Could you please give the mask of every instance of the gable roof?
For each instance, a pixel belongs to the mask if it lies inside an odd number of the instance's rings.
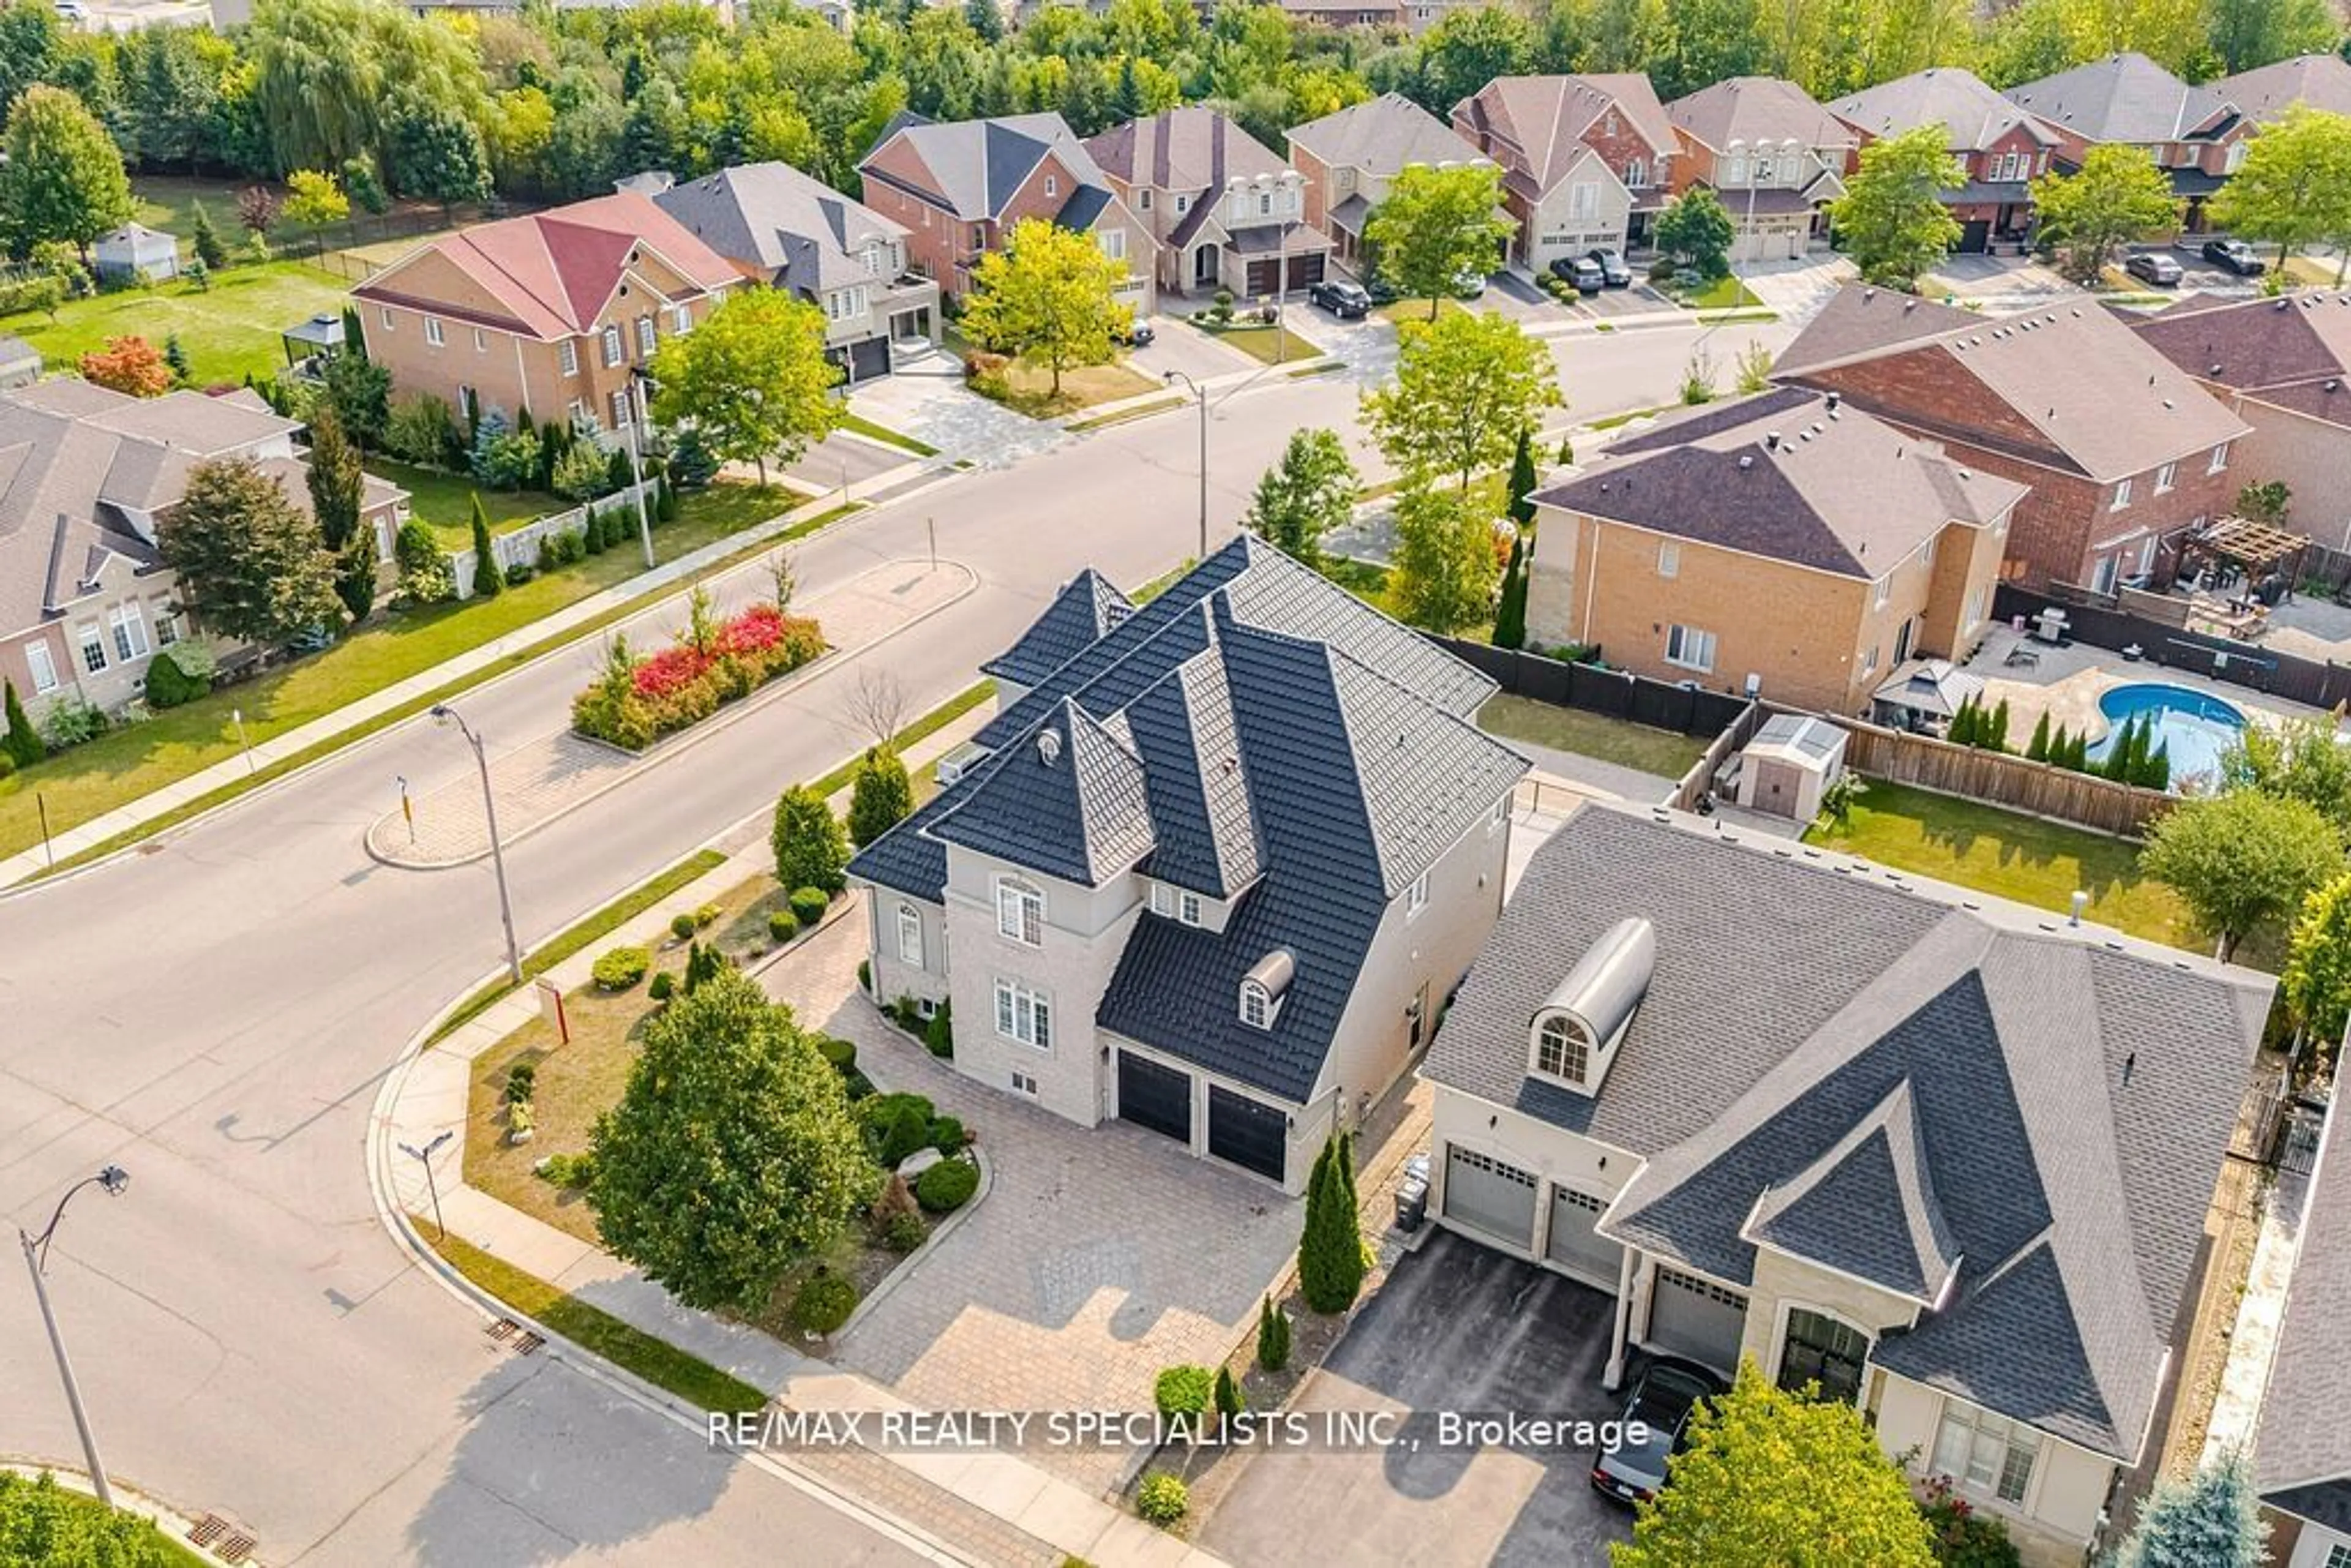
[[[808,295],[871,281],[857,252],[869,243],[903,241],[909,232],[903,225],[780,161],[735,166],[654,194],[654,204],[710,248],[751,275]]]
[[[1614,444],[1582,476],[1536,494],[1536,502],[1820,570],[1874,581],[1952,523],[1991,524],[2026,496],[2025,486],[1955,465],[1938,447],[1803,388],[1783,387],[1661,424]]]
[[[1195,104],[1121,123],[1089,139],[1082,144],[1102,171],[1132,185],[1184,192],[1222,191],[1228,181],[1281,177],[1293,172],[1283,160],[1220,111]]]
[[[2311,291],[2283,297],[2237,301],[2191,298],[2153,316],[2131,319],[2132,329],[2147,342],[2189,375],[2337,425],[2351,427],[2351,293]]]
[[[1432,166],[1488,162],[1480,152],[1444,121],[1401,94],[1389,92],[1291,129],[1287,135],[1292,149],[1302,149],[1332,168],[1360,168],[1374,178],[1391,178],[1405,167],[1417,164]]]
[[[2345,1128],[2351,1120],[2339,1088],[2328,1113],[2304,1210],[2303,1226],[2255,1436],[2255,1482],[2263,1502],[2345,1534],[2351,1534],[2351,1425],[2343,1416],[2351,1396],[2351,1134]]]
[[[1829,104],[1831,113],[1870,137],[1889,137],[1928,123],[1943,123],[1949,135],[1949,146],[1956,152],[1987,150],[2020,126],[2037,144],[2054,145],[2057,135],[2036,116],[1999,94],[1970,72],[1957,67],[1936,67],[1872,87]]]
[[[1537,192],[1552,190],[1590,150],[1582,138],[1612,111],[1646,141],[1656,157],[1670,157],[1679,149],[1673,127],[1646,77],[1636,72],[1577,76],[1514,76],[1497,78],[1455,110],[1476,129],[1497,136],[1519,149]]]
[[[1745,144],[1794,142],[1808,149],[1852,147],[1856,134],[1794,82],[1773,77],[1748,76],[1727,78],[1667,105],[1667,114],[1675,127],[1696,141],[1719,152],[1736,141]]]
[[[1942,1262],[1953,1274],[1915,1328],[1880,1336],[1873,1362],[2127,1463],[2138,1455],[2273,980],[1804,847],[1721,833],[1696,819],[1586,805],[1536,853],[1446,1019],[1422,1071],[1437,1083],[1585,1135],[1646,1161],[1601,1222],[1604,1231],[1737,1286],[1752,1279],[1751,1216],[1829,1267],[1893,1281],[1915,1262],[1927,1286]],[[1587,1097],[1529,1074],[1528,1028],[1558,976],[1617,922],[1637,915],[1655,926],[1653,977],[1598,1092]]]
[[[423,256],[439,256],[493,299],[504,314],[490,324],[547,341],[587,331],[621,286],[641,249],[660,257],[698,293],[726,287],[741,280],[737,269],[640,192],[618,192],[558,208],[477,225],[426,242],[352,289],[354,298],[430,308],[439,301],[404,293],[401,280]]]
[[[1774,378],[1819,388],[1843,387],[1850,405],[1861,407],[1909,427],[2043,462],[2052,457],[2102,483],[2139,474],[2247,434],[2249,427],[2114,315],[2090,305],[2061,305],[2003,319],[1974,317],[1947,330],[1922,335],[1882,305],[1848,303],[1861,286],[1850,285],[1800,334],[1775,367]],[[1961,401],[1941,394],[1964,378],[1999,400],[2032,435],[1986,428],[1958,412]],[[1926,361],[1922,374],[1905,377],[1902,391],[1889,395],[1886,379],[1840,376],[1848,365],[1912,355]],[[1875,313],[1875,326],[1855,327],[1855,318]],[[1921,313],[1915,325],[1933,326],[1937,318]]]
[[[1090,566],[1061,587],[1045,611],[1012,647],[980,667],[982,673],[1026,688],[1038,685],[1055,670],[1103,636],[1134,610],[1129,599]]]
[[[1059,113],[1049,111],[951,122],[935,122],[906,115],[860,164],[860,172],[905,190],[953,213],[959,220],[976,222],[1000,218],[1007,204],[1049,153],[1060,158],[1077,187],[1105,187],[1103,172]],[[893,153],[904,148],[920,173]]]
[[[2127,51],[2008,89],[2005,96],[2015,104],[2090,142],[2142,145],[2217,138],[2238,122],[2238,112],[2222,94],[2208,87],[2190,86],[2144,54]]]
[[[2213,91],[2227,98],[2247,118],[2263,125],[2283,120],[2286,109],[2295,102],[2305,102],[2314,109],[2351,115],[2351,62],[2334,53],[2303,55],[2219,79],[2210,85]]]

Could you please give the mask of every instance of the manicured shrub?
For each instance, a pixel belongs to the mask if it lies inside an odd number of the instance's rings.
[[[915,1194],[920,1206],[926,1211],[936,1214],[951,1213],[967,1202],[977,1188],[979,1175],[977,1166],[958,1158],[941,1161],[923,1173],[915,1183]]]
[[[1163,1529],[1170,1528],[1181,1521],[1188,1511],[1188,1488],[1181,1478],[1168,1472],[1154,1472],[1143,1478],[1136,1493],[1137,1512],[1144,1521]]]
[[[879,1239],[889,1249],[903,1254],[910,1253],[918,1249],[928,1237],[931,1227],[918,1211],[894,1215],[878,1228]]]
[[[455,597],[455,579],[446,556],[431,528],[421,522],[412,521],[402,526],[395,538],[395,557],[399,595],[413,604],[426,605],[444,602]]]
[[[1343,1137],[1332,1136],[1318,1156],[1310,1182],[1299,1257],[1301,1291],[1311,1309],[1321,1313],[1339,1313],[1352,1306],[1360,1291],[1365,1270],[1349,1145]]]
[[[929,1145],[935,1113],[929,1099],[916,1094],[896,1093],[875,1097],[859,1107],[868,1133],[868,1141],[877,1163],[892,1170],[914,1153]]]
[[[573,726],[580,733],[634,750],[710,716],[722,705],[815,659],[825,650],[821,631],[814,621],[780,614],[772,605],[756,605],[723,623],[705,627],[700,641],[682,641],[643,659],[632,656],[624,639],[615,636],[609,647],[605,668],[596,683],[574,696]]]
[[[820,1036],[815,1040],[820,1054],[838,1070],[845,1074],[855,1070],[856,1048],[854,1041],[831,1036]]]
[[[657,1002],[665,1002],[674,995],[677,986],[674,972],[664,970],[655,973],[648,988],[649,998]]]
[[[670,921],[670,929],[674,937],[679,940],[687,940],[694,936],[698,928],[694,915],[688,912],[680,912]]]
[[[623,946],[612,949],[601,956],[592,966],[592,977],[600,990],[619,991],[630,988],[644,977],[651,962],[651,954],[643,947]]]
[[[151,660],[145,677],[145,697],[150,708],[159,711],[182,705],[209,694],[214,665],[209,654],[199,644],[181,643],[159,653]]]
[[[788,908],[770,911],[768,924],[771,938],[779,944],[790,941],[799,934],[800,924],[797,916]]]
[[[796,1292],[790,1309],[792,1320],[804,1330],[816,1334],[830,1334],[840,1329],[855,1310],[859,1295],[852,1282],[820,1265]]]
[[[1201,1417],[1210,1409],[1214,1389],[1214,1375],[1207,1367],[1181,1364],[1163,1369],[1155,1383],[1155,1405],[1160,1416],[1167,1419]]]
[[[942,1000],[933,1016],[925,1026],[922,1032],[925,1046],[934,1056],[941,1060],[952,1060],[954,1052],[954,1040],[950,1004]]]
[[[528,561],[521,561],[503,570],[501,576],[506,586],[519,586],[529,581],[538,574],[539,568]]]
[[[959,1119],[950,1115],[941,1115],[935,1118],[930,1126],[930,1145],[944,1155],[951,1158],[960,1154],[969,1141],[967,1133]]]
[[[857,765],[847,826],[852,841],[861,848],[872,842],[914,811],[914,802],[911,781],[904,765],[893,748],[884,746],[869,747]]]
[[[530,1102],[515,1102],[507,1106],[507,1137],[509,1143],[516,1145],[527,1145],[535,1135],[535,1113]]]
[[[872,965],[870,959],[860,959],[857,971],[858,983],[860,989],[869,996],[872,995]]]
[[[698,905],[692,913],[692,922],[697,929],[705,928],[716,922],[722,913],[721,906],[714,903]]]
[[[789,900],[790,912],[802,926],[814,926],[821,922],[831,904],[831,897],[821,887],[803,886],[793,890]]]
[[[1247,1406],[1246,1396],[1232,1376],[1228,1367],[1219,1367],[1216,1375],[1213,1395],[1213,1404],[1220,1418],[1228,1421],[1243,1413]]]
[[[1280,1372],[1287,1366],[1290,1349],[1290,1327],[1287,1315],[1275,1307],[1270,1297],[1262,1298],[1259,1327],[1257,1359],[1259,1366],[1269,1372]]]
[[[509,1069],[502,1096],[508,1103],[529,1103],[535,1096],[535,1064],[527,1061],[517,1063]]]
[[[843,869],[848,861],[848,846],[843,830],[822,797],[803,785],[783,792],[778,800],[771,830],[771,842],[778,883],[788,888],[817,887],[831,893],[844,885]]]
[[[40,725],[40,737],[48,752],[61,751],[91,739],[108,730],[110,722],[104,712],[94,705],[69,694],[54,698]]]
[[[535,1168],[540,1177],[560,1187],[576,1190],[584,1188],[591,1184],[594,1176],[594,1159],[592,1152],[551,1155],[539,1161]]]

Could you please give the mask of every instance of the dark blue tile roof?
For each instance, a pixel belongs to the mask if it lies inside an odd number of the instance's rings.
[[[1095,570],[1090,567],[1063,586],[1043,613],[1010,649],[981,667],[983,673],[1026,688],[1040,685],[1052,672],[1092,645],[1134,610],[1130,601]]]
[[[931,836],[1090,888],[1130,869],[1153,848],[1142,761],[1128,742],[1066,700],[1033,733],[990,759],[969,788],[958,790],[956,805],[927,826]]]

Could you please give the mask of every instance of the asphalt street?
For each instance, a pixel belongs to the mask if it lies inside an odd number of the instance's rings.
[[[0,1213],[37,1228],[65,1187],[111,1160],[133,1174],[127,1197],[81,1196],[51,1254],[50,1282],[110,1469],[189,1514],[217,1509],[256,1529],[266,1562],[505,1563],[569,1561],[769,1561],[889,1562],[907,1555],[883,1526],[765,1469],[707,1452],[699,1434],[562,1363],[513,1357],[384,1234],[362,1161],[367,1118],[387,1065],[437,1010],[497,965],[501,947],[489,867],[419,873],[376,865],[361,848],[367,823],[396,802],[395,776],[424,794],[472,767],[459,737],[416,719],[104,866],[0,898]],[[549,935],[862,744],[844,708],[857,664],[886,664],[917,714],[965,687],[1082,564],[1131,586],[1195,553],[1197,431],[1188,409],[1094,433],[1006,469],[976,471],[803,540],[793,558],[808,592],[933,549],[979,574],[977,592],[515,844],[507,858],[525,944]],[[1357,389],[1383,369],[1374,350],[1332,376],[1269,379],[1219,404],[1211,427],[1211,544],[1229,537],[1256,478],[1296,427],[1353,424]],[[0,1454],[76,1464],[77,1447],[26,1281],[13,1270],[0,1291]],[[1698,330],[1677,328],[1560,341],[1563,382],[1579,418],[1669,401]],[[558,729],[601,656],[593,641],[475,691],[459,705],[496,751]],[[723,605],[763,595],[767,573],[754,564],[715,586]],[[640,646],[659,642],[684,616],[671,604],[625,628]],[[1739,329],[1708,340],[1719,364],[1736,354]]]

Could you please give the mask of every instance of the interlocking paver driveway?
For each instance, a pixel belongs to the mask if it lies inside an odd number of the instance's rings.
[[[858,1042],[859,1064],[881,1086],[924,1093],[975,1132],[994,1172],[987,1198],[836,1346],[833,1358],[932,1409],[1150,1410],[1156,1374],[1174,1363],[1217,1364],[1248,1326],[1296,1244],[1301,1206],[1265,1183],[1194,1159],[1162,1137],[1120,1123],[1085,1130],[961,1076],[889,1025],[856,988],[855,967],[862,956],[866,916],[859,906],[759,975],[770,994],[793,1005],[802,1023]],[[1123,1451],[1031,1449],[1029,1458],[1073,1481],[1102,1490],[1117,1483],[1128,1457]]]

